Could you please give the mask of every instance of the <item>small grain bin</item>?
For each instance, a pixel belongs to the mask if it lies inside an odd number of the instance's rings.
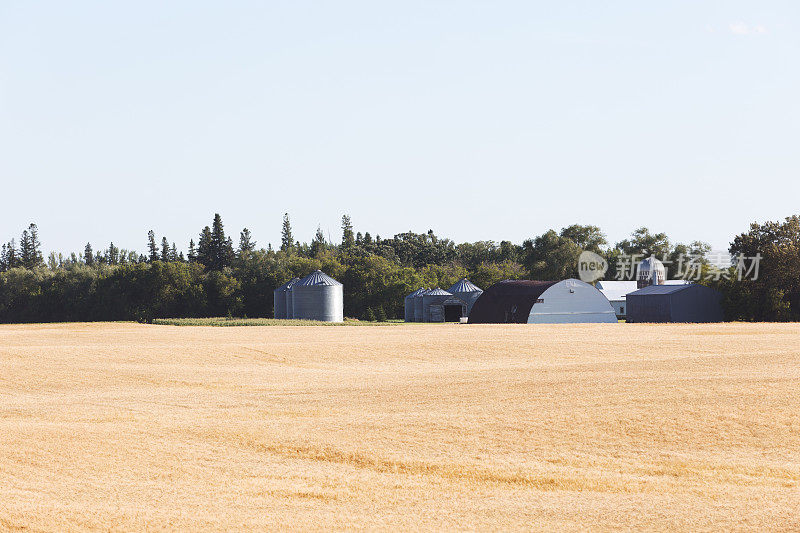
[[[301,279],[297,278],[294,278],[287,283],[284,290],[285,300],[285,319],[293,319],[294,317],[292,295],[292,287]]]
[[[319,270],[317,270],[294,284],[291,288],[291,296],[293,308],[293,318],[299,319],[314,320],[329,322],[343,322],[343,285]]]
[[[274,303],[274,318],[279,319],[283,319],[287,318],[287,291],[294,282],[299,281],[299,278],[293,278],[292,280],[288,281],[273,291]]]
[[[437,288],[427,292],[423,296],[423,322],[445,322],[446,320],[448,307],[457,308],[452,310],[458,312],[458,319],[462,316],[465,306],[462,301],[447,291],[437,287]]]
[[[428,290],[430,289],[424,288],[419,290],[415,297],[413,298],[414,314],[414,322],[424,322],[423,302],[423,298],[426,293],[430,291]]]
[[[466,314],[463,316],[468,316],[474,303],[480,296],[483,292],[480,288],[475,285],[466,278],[463,278],[448,289],[447,291],[462,300],[466,305]]]
[[[404,299],[404,318],[406,322],[415,322],[415,298],[422,292],[427,289],[420,288],[408,295]]]

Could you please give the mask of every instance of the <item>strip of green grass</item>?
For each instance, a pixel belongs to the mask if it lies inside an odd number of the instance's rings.
[[[185,326],[212,326],[216,327],[237,326],[383,326],[396,325],[403,322],[399,320],[392,320],[385,322],[372,322],[355,320],[346,318],[344,322],[340,323],[335,323],[306,320],[284,319],[254,318],[236,318],[212,317],[210,318],[187,318],[153,319],[153,324],[162,325]]]

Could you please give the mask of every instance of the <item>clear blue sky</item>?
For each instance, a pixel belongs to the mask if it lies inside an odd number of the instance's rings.
[[[722,248],[752,221],[778,219],[800,212],[800,4],[796,0],[774,1],[567,2],[485,1],[322,2],[0,1],[0,241],[16,237],[31,220],[39,224],[45,250],[79,251],[86,242],[144,250],[149,228],[183,247],[219,211],[233,239],[247,225],[261,245],[278,242],[282,213],[289,211],[299,240],[310,240],[318,224],[338,241],[340,214],[350,213],[357,230],[383,235],[430,229],[459,241],[510,239],[516,241],[573,223],[599,224],[615,242],[642,224],[682,242],[700,238]]]

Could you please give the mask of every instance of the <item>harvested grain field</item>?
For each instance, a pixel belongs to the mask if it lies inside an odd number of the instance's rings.
[[[494,326],[410,325],[379,327],[186,327],[127,324],[71,324],[65,325],[0,326],[0,529],[48,530],[421,528],[450,529],[799,529],[800,522],[800,326],[795,324]]]

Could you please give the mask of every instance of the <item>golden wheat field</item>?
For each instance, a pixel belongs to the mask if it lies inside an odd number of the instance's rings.
[[[755,529],[790,530],[800,528],[800,324],[650,325],[407,325],[376,327],[186,327],[127,324],[72,324],[64,325],[0,326],[0,530],[101,530],[378,529],[626,529],[679,530]]]

